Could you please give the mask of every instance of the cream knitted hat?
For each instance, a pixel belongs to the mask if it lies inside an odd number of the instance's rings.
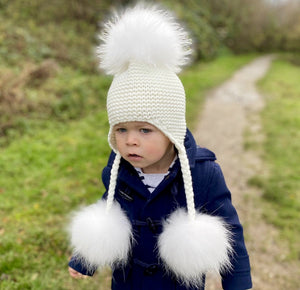
[[[83,256],[93,265],[103,266],[108,264],[112,266],[118,263],[126,263],[131,246],[132,230],[126,215],[114,199],[116,185],[121,157],[117,149],[113,131],[114,126],[122,122],[138,121],[151,123],[163,132],[176,147],[181,167],[187,203],[187,210],[180,209],[171,214],[164,224],[163,231],[158,239],[158,246],[159,254],[166,267],[174,273],[183,283],[199,285],[202,281],[202,276],[207,270],[219,271],[229,266],[230,235],[223,221],[217,218],[198,213],[195,209],[193,188],[190,168],[184,144],[186,132],[185,105],[185,93],[182,83],[176,75],[188,61],[188,57],[191,53],[191,41],[187,33],[178,23],[170,13],[155,6],[147,6],[139,4],[126,10],[121,14],[115,14],[113,19],[105,25],[104,31],[100,36],[102,43],[97,49],[101,68],[114,77],[107,96],[107,109],[110,128],[108,139],[110,145],[116,154],[111,173],[107,200],[100,202],[98,207],[93,207],[78,214],[71,225],[72,243],[78,256]],[[88,243],[82,239],[82,231],[90,237]],[[96,225],[91,228],[90,224]]]
[[[185,109],[185,94],[183,86],[176,73],[180,71],[182,65],[186,64],[191,51],[190,47],[191,41],[187,34],[170,13],[154,6],[147,6],[139,4],[135,8],[127,9],[122,15],[116,15],[112,21],[106,24],[104,32],[100,36],[102,43],[97,50],[100,60],[100,67],[110,74],[114,75],[114,79],[109,90],[107,98],[107,109],[110,126],[109,141],[111,147],[115,150],[115,141],[112,132],[113,126],[121,122],[134,121],[141,121],[148,122],[156,126],[172,140],[173,138],[182,145],[186,132]]]
[[[138,62],[131,62],[128,66],[127,70],[119,75],[115,76],[108,93],[107,100],[107,109],[110,126],[109,138],[109,142],[112,148],[116,150],[114,135],[112,132],[113,126],[121,122],[136,121],[148,122],[154,125],[162,131],[170,139],[182,144],[186,133],[185,108],[185,93],[181,82],[175,73],[169,69],[164,67],[160,67]]]

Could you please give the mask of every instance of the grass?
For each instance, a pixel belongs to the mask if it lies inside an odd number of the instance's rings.
[[[50,121],[45,121],[41,129],[33,130],[30,135],[26,134],[1,151],[0,156],[1,175],[0,180],[0,211],[1,215],[0,228],[1,241],[0,254],[1,289],[75,289],[72,283],[67,287],[68,279],[66,270],[67,258],[70,254],[66,232],[66,226],[69,214],[79,203],[91,203],[99,199],[103,190],[99,177],[101,165],[105,163],[105,157],[108,153],[108,148],[106,140],[106,124],[104,111],[78,121],[74,121],[67,124]]]
[[[267,177],[255,177],[251,182],[261,187],[264,193],[263,197],[270,205],[266,207],[265,214],[266,218],[280,229],[283,238],[288,240],[290,245],[290,259],[299,259],[300,255],[300,226],[299,222],[300,218],[300,153],[300,113],[300,66],[295,64],[297,62],[290,62],[288,58],[281,58],[274,61],[270,70],[266,77],[260,81],[260,87],[263,93],[266,97],[266,106],[262,114],[263,127],[266,137],[263,147],[264,151],[264,161],[269,170]]]

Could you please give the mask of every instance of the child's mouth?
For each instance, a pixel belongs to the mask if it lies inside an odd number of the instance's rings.
[[[133,161],[137,161],[141,159],[142,157],[140,155],[134,154],[130,154],[129,153],[128,158]]]

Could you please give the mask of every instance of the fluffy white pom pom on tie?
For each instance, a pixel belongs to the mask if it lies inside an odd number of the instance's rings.
[[[132,236],[131,225],[127,217],[120,207],[115,201],[109,211],[106,210],[106,201],[102,200],[97,203],[84,208],[76,213],[72,220],[70,227],[71,243],[74,249],[74,255],[83,259],[83,261],[88,268],[108,266],[112,266],[119,263],[126,263],[131,246]]]
[[[100,67],[109,74],[115,75],[122,72],[127,69],[129,63],[133,61],[158,66],[166,67],[176,73],[180,71],[180,67],[184,65],[188,62],[188,57],[191,53],[191,40],[188,35],[175,19],[168,11],[161,9],[153,5],[139,4],[134,7],[126,9],[122,14],[115,13],[115,17],[105,25],[103,33],[99,37],[103,42],[96,50],[100,60]]]
[[[230,269],[230,256],[232,252],[231,242],[231,235],[221,218],[205,214],[197,213],[194,219],[190,218],[184,209],[178,209],[170,215],[170,217],[164,222],[163,231],[158,240],[158,246],[159,254],[167,269],[174,273],[178,279],[187,285],[191,285],[200,286],[202,282],[202,275],[208,272],[222,272]]]

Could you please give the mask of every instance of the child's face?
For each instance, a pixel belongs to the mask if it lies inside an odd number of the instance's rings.
[[[114,126],[114,131],[117,148],[123,158],[128,161],[131,165],[142,169],[144,173],[166,173],[168,170],[175,156],[174,145],[170,141],[161,131],[151,124],[144,122],[124,122]]]

